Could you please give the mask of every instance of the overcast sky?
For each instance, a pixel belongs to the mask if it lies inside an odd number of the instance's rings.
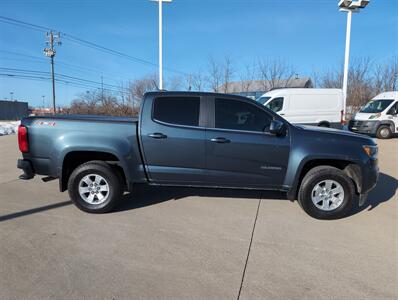
[[[269,58],[281,59],[293,65],[299,76],[311,76],[312,72],[338,68],[343,61],[345,37],[346,14],[338,11],[336,0],[175,0],[170,4],[164,4],[164,64],[172,70],[165,69],[165,77],[179,75],[175,71],[187,73],[206,70],[208,58],[222,59],[226,55],[232,58],[237,73],[250,61]],[[109,88],[150,73],[157,72],[158,44],[158,15],[157,4],[146,0],[2,0],[0,6],[0,16],[6,17],[58,30],[66,34],[57,50],[56,61],[56,73],[101,83],[101,75]],[[398,55],[398,0],[371,0],[369,6],[359,14],[353,15],[352,44],[352,57],[368,57],[374,61],[384,61]],[[50,72],[49,60],[44,57],[45,38],[44,31],[32,29],[28,26],[16,26],[0,20],[0,74],[15,74],[22,70]],[[0,98],[10,98],[10,92],[14,93],[12,97],[27,101],[32,105],[41,105],[43,94],[48,104],[51,98],[51,82],[0,76]],[[67,39],[68,34],[121,52],[144,61],[123,58],[86,47]],[[91,88],[57,84],[57,97],[60,104],[66,105],[79,94]]]

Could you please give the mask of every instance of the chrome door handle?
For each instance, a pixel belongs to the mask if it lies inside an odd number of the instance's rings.
[[[155,139],[163,139],[167,138],[167,135],[166,135],[162,133],[151,133],[153,134],[149,134],[148,136]]]
[[[219,138],[213,138],[210,140],[211,142],[220,143],[228,143],[232,142],[228,139],[221,137],[217,137]]]

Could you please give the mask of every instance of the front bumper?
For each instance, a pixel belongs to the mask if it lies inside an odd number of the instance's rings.
[[[367,163],[367,164],[362,167],[362,180],[359,203],[361,207],[361,205],[363,205],[366,199],[367,195],[376,185],[378,181],[379,176],[379,172],[378,161],[376,158],[371,158]]]
[[[377,121],[361,121],[351,120],[348,125],[348,129],[353,132],[358,133],[373,135],[376,135],[376,132],[379,125],[379,122]]]
[[[31,162],[29,160],[23,159],[18,159],[17,166],[18,169],[22,169],[24,173],[23,174],[19,176],[19,178],[24,180],[28,180],[33,178],[35,174],[34,174]]]

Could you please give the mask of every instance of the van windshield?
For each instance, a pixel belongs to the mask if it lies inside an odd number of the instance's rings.
[[[267,97],[263,96],[265,97],[261,97],[256,100],[257,102],[263,105],[270,99],[271,99],[271,97]]]
[[[362,113],[379,113],[385,110],[394,100],[390,100],[384,99],[382,100],[373,100],[367,103],[360,111]]]

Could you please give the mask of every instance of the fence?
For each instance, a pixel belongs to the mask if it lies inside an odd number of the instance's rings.
[[[28,116],[28,102],[10,101],[0,100],[0,120],[19,120],[27,116]]]

